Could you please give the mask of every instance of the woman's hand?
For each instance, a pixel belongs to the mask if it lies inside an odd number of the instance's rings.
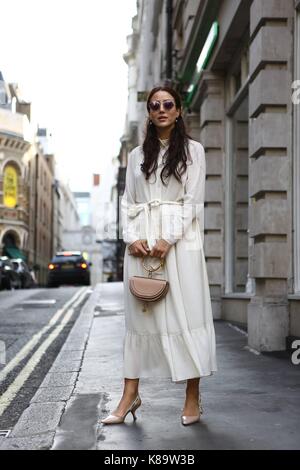
[[[151,256],[156,257],[162,259],[164,259],[167,255],[172,245],[163,239],[159,239],[161,240],[158,240],[155,246],[154,246],[149,254]]]
[[[148,245],[146,240],[138,240],[131,244],[130,244],[128,248],[129,254],[134,256],[141,257],[145,256],[149,254],[149,250]]]

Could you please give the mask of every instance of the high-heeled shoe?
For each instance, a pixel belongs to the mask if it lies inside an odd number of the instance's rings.
[[[131,412],[133,416],[135,422],[137,418],[135,413],[137,409],[141,406],[141,400],[139,395],[137,395],[137,396],[133,402],[127,410],[122,416],[119,416],[111,414],[106,418],[101,420],[101,423],[106,424],[119,424],[124,422],[127,415],[127,414]]]
[[[200,397],[199,406],[199,412],[197,415],[193,416],[188,416],[182,415],[181,418],[181,423],[185,426],[190,425],[195,423],[200,422],[201,415],[203,414],[203,408],[201,403],[201,399]]]

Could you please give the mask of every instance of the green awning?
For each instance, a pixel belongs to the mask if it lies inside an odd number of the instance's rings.
[[[26,260],[26,256],[16,247],[8,247],[6,246],[5,248],[5,252],[8,257],[12,259],[15,259],[20,258],[24,261]]]

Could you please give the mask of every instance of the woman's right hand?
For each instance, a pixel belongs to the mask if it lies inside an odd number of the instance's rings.
[[[129,254],[134,256],[141,257],[148,255],[150,251],[146,240],[137,240],[128,246],[128,250]]]

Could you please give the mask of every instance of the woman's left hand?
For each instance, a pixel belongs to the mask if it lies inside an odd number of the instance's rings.
[[[156,257],[162,259],[164,259],[168,253],[172,245],[163,239],[159,239],[161,240],[158,240],[155,246],[154,246],[149,254],[149,256]]]

